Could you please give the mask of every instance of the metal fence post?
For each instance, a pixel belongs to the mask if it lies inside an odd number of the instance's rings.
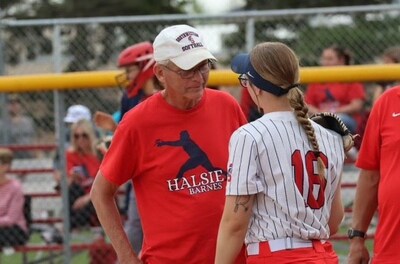
[[[251,51],[255,44],[255,19],[253,18],[249,18],[246,23],[246,51],[249,52]]]
[[[58,144],[57,150],[59,159],[58,168],[61,173],[61,189],[63,220],[63,225],[64,259],[64,263],[67,264],[71,263],[72,259],[71,245],[70,226],[69,197],[66,169],[65,140],[66,136],[65,125],[63,121],[63,117],[65,113],[64,94],[56,90],[53,91],[54,101],[54,106],[56,141]],[[53,52],[54,70],[58,73],[62,72],[62,67],[61,63],[62,59],[62,53],[61,30],[59,24],[55,24],[53,28]]]
[[[3,32],[3,26],[1,14],[0,12],[0,76],[5,75],[5,60],[4,51]],[[2,127],[3,133],[0,133],[2,138],[0,139],[5,145],[8,141],[8,130],[7,130],[5,125],[3,125],[3,129]],[[0,113],[0,121],[4,124],[6,124],[7,116],[8,115],[6,107],[3,107]],[[6,106],[6,98],[4,93],[0,93],[0,105],[2,106]]]

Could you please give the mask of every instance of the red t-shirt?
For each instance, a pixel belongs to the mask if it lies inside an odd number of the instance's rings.
[[[137,106],[126,114],[116,130],[110,149],[105,156],[100,169],[103,175],[110,181],[118,185],[132,179],[135,190],[144,233],[144,242],[142,250],[142,260],[146,263],[156,264],[177,263],[214,263],[217,234],[225,200],[226,170],[228,155],[228,145],[231,134],[239,127],[247,122],[236,100],[226,92],[206,89],[203,98],[195,108],[185,111],[174,108],[165,101],[159,92]]]
[[[380,177],[378,193],[379,223],[375,234],[374,257],[374,263],[387,263],[386,261],[400,260],[400,250],[399,252],[400,238],[399,232],[400,224],[400,204],[398,201],[398,197],[400,182],[400,86],[399,86],[386,91],[378,100],[374,106],[369,117],[360,150],[356,166],[362,169],[369,170],[380,170]]]
[[[69,151],[66,152],[67,166],[67,173],[70,173],[73,167],[79,167],[82,172],[84,177],[81,182],[82,187],[84,188],[86,192],[89,192],[94,179],[98,171],[101,162],[97,155],[91,154],[86,154],[84,155],[80,153]]]
[[[351,103],[354,99],[358,99],[365,100],[365,93],[363,85],[360,83],[317,83],[315,84],[310,84],[307,88],[305,96],[305,101],[309,104],[323,111],[331,112],[335,112],[334,109],[340,106],[346,105]]]

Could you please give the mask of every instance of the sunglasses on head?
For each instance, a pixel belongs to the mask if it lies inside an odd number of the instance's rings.
[[[75,133],[74,136],[75,139],[79,139],[81,137],[85,139],[88,139],[89,137],[87,133]]]

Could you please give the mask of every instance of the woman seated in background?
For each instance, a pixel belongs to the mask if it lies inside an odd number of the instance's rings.
[[[13,152],[6,148],[0,148],[0,192],[1,196],[0,203],[0,248],[5,247],[12,247],[25,244],[29,237],[28,229],[24,213],[24,196],[21,184],[17,180],[8,178],[6,174],[10,169],[13,158]]]
[[[305,95],[305,100],[307,103],[311,114],[322,112],[329,112],[336,113],[342,120],[351,132],[356,135],[357,131],[358,120],[361,118],[360,114],[363,109],[366,95],[363,84],[361,83],[316,83],[308,85]],[[351,65],[352,60],[350,52],[346,49],[336,45],[333,45],[324,49],[321,56],[320,63],[322,67],[341,66]]]
[[[89,193],[95,176],[96,176],[101,161],[97,155],[96,148],[97,140],[92,123],[86,120],[81,120],[71,125],[71,144],[70,148],[66,151],[67,169],[69,189],[70,208],[71,228],[86,226],[93,224],[96,222],[95,212],[91,202]]]

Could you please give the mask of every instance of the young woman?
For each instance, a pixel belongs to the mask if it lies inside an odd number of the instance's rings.
[[[71,228],[74,228],[88,225],[93,223],[95,212],[90,200],[89,192],[100,165],[100,160],[96,152],[97,139],[91,122],[84,119],[82,119],[71,125],[71,145],[66,154],[70,196],[70,208]]]
[[[326,240],[337,231],[344,214],[340,192],[340,183],[345,151],[353,145],[352,137],[348,136],[345,142],[340,135],[320,126],[308,118],[308,109],[299,86],[299,61],[293,51],[284,44],[276,42],[268,42],[257,45],[249,54],[241,54],[235,57],[232,63],[233,71],[241,74],[239,78],[242,86],[248,89],[252,99],[264,115],[260,118],[237,129],[230,139],[227,186],[226,193],[227,197],[218,235],[216,263],[232,263],[244,240],[247,247],[247,263],[338,263],[338,259],[331,246]]]

